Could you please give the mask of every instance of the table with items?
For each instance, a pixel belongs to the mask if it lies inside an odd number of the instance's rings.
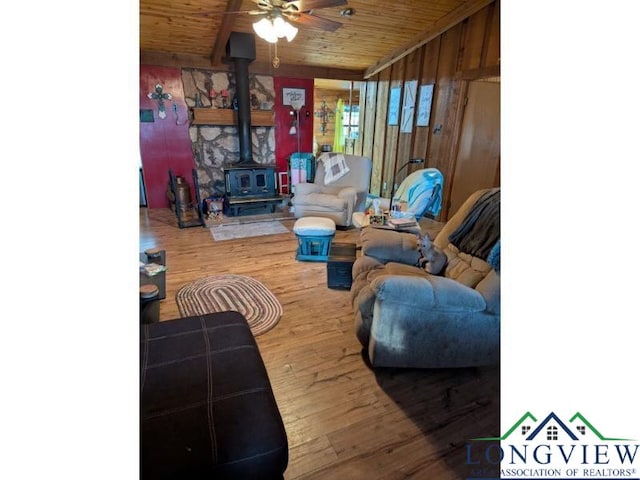
[[[155,248],[146,250],[140,254],[140,319],[141,323],[154,323],[159,321],[159,317],[160,301],[166,298],[166,251]]]

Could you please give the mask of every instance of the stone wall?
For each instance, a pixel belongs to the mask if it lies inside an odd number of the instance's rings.
[[[189,133],[200,186],[200,195],[202,199],[215,194],[220,195],[224,193],[224,174],[223,169],[238,162],[240,157],[237,126],[194,125],[189,127]],[[199,69],[191,69],[183,68],[182,77],[185,101],[189,107],[212,108],[232,107],[236,88],[234,72],[217,72]],[[271,127],[252,127],[252,150],[253,160],[257,163],[268,165],[275,165],[275,129]],[[250,75],[249,80],[252,108],[272,111],[275,101],[275,93],[273,76]],[[223,92],[228,94],[223,97]]]

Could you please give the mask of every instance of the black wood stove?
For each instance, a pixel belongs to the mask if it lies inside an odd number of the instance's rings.
[[[274,213],[276,204],[282,202],[282,197],[277,193],[276,180],[276,171],[274,167],[257,164],[251,165],[237,165],[225,169],[225,206],[228,214],[235,216],[248,213]]]
[[[232,32],[227,45],[227,57],[234,61],[236,75],[236,94],[238,109],[238,127],[240,158],[239,162],[224,169],[225,179],[225,213],[234,216],[249,213],[273,213],[277,204],[285,198],[277,194],[276,171],[275,165],[265,165],[253,161],[251,135],[251,110],[248,64],[255,59],[255,36],[249,33]]]

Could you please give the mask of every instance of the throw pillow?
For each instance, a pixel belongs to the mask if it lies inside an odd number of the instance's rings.
[[[497,273],[500,273],[500,238],[497,242],[493,247],[490,252],[488,257],[487,262]]]
[[[326,153],[321,156],[319,160],[323,161],[325,173],[324,181],[325,185],[331,184],[344,176],[350,171],[345,160],[344,155],[337,153]]]

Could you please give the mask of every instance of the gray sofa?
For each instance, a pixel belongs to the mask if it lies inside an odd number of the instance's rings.
[[[320,160],[317,166],[314,183],[300,183],[296,185],[292,201],[295,217],[299,218],[313,216],[333,219],[337,226],[351,227],[353,212],[364,211],[366,198],[369,188],[372,166],[372,160],[367,157],[345,154],[344,158],[349,169],[348,173],[329,185],[325,185],[325,176],[324,165]]]
[[[456,214],[445,225],[432,243],[445,252],[448,262],[441,276],[433,276],[417,265],[419,256],[416,235],[366,227],[361,234],[362,254],[353,265],[352,274],[351,300],[354,309],[356,334],[373,366],[435,368],[463,367],[498,364],[500,352],[499,189],[479,190],[471,195]],[[476,253],[489,251],[489,255],[482,254],[483,258],[465,252],[466,249]]]

